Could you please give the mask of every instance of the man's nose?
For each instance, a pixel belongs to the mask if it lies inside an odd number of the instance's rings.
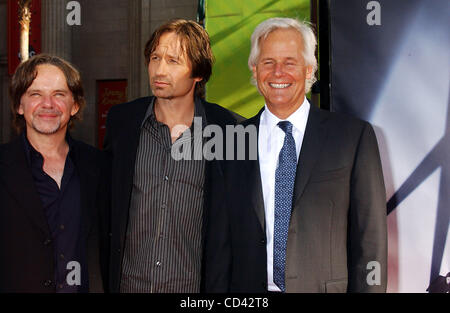
[[[42,106],[46,108],[52,108],[54,106],[53,101],[53,99],[51,95],[45,95],[42,97],[41,106]]]
[[[280,76],[283,74],[284,70],[283,64],[281,63],[276,63],[274,69],[274,73],[275,75]]]
[[[163,59],[157,63],[156,68],[156,75],[163,75],[167,74],[167,64],[165,60]]]

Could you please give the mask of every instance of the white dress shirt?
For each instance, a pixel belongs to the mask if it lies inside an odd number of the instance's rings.
[[[260,171],[265,211],[267,246],[266,244],[267,255],[268,291],[280,291],[273,281],[273,246],[274,224],[275,186],[275,172],[278,165],[278,158],[284,142],[285,134],[283,130],[277,126],[278,122],[283,121],[270,112],[266,104],[265,110],[261,113],[258,140],[258,151]],[[310,105],[305,96],[304,101],[300,107],[285,120],[291,122],[293,126],[292,134],[295,141],[296,147],[297,163],[299,157],[309,113]]]

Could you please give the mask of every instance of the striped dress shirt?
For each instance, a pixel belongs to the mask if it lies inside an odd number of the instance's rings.
[[[152,101],[142,124],[135,165],[135,169],[125,246],[120,285],[120,292],[166,293],[183,292],[190,293],[199,292],[202,254],[202,226],[205,162],[203,157],[199,160],[174,160],[171,155],[172,142],[169,127],[157,121],[155,116]],[[196,101],[194,116],[202,118],[202,128],[206,123],[205,113],[200,101]],[[178,145],[184,140],[190,141],[193,152],[196,144],[202,144],[202,140],[198,141],[183,134],[175,141]],[[194,133],[192,124],[190,131]]]

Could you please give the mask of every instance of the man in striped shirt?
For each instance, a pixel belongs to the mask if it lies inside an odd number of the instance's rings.
[[[111,183],[110,208],[104,218],[107,222],[104,239],[108,248],[109,287],[111,292],[199,292],[200,288],[204,215],[208,203],[210,182],[217,179],[220,168],[216,160],[209,161],[204,158],[202,153],[179,160],[173,157],[174,147],[192,147],[191,151],[202,151],[203,140],[202,129],[211,124],[219,125],[223,129],[227,125],[236,123],[236,115],[218,105],[206,102],[203,98],[205,85],[211,74],[213,57],[206,31],[194,21],[174,20],[163,25],[155,31],[146,45],[144,54],[147,63],[151,90],[154,96],[142,98],[113,107],[108,114],[107,131],[104,146],[111,159]],[[197,136],[196,129],[200,131],[200,141]]]

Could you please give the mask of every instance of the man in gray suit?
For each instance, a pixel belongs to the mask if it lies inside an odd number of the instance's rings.
[[[260,92],[265,97],[265,107],[254,117],[244,122],[243,127],[254,125],[258,131],[257,143],[247,140],[246,155],[251,155],[250,146],[257,146],[258,158],[224,162],[225,192],[212,206],[209,212],[204,260],[204,292],[385,292],[387,281],[386,197],[381,165],[375,134],[370,124],[360,120],[321,110],[310,104],[305,96],[314,81],[317,64],[315,57],[316,39],[308,25],[289,18],[272,18],[261,23],[253,33],[249,65]]]

